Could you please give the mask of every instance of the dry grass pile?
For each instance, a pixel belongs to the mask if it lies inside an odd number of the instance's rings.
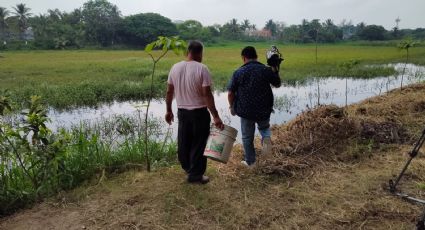
[[[342,150],[349,140],[358,136],[361,131],[359,124],[355,119],[348,117],[344,109],[333,105],[321,106],[313,110],[306,111],[285,126],[277,126],[273,128],[274,137],[273,141],[274,145],[273,150],[273,154],[266,156],[261,160],[263,167],[260,167],[261,172],[269,174],[283,174],[288,175],[293,174],[294,170],[307,167],[319,161],[324,156],[333,156]]]
[[[425,108],[425,84],[417,84],[401,90],[394,90],[385,95],[371,98],[362,102],[345,108],[332,105],[321,106],[304,112],[287,124],[273,127],[273,152],[267,156],[260,156],[258,171],[265,174],[294,175],[297,170],[313,166],[331,160],[350,159],[351,155],[345,154],[348,148],[360,145],[368,145],[368,148],[378,148],[383,144],[396,144],[413,143],[416,139],[418,131],[422,129],[425,122],[424,116]],[[236,167],[229,167],[225,170],[229,173],[238,171]],[[237,150],[235,156],[240,160],[242,154],[242,150]],[[239,164],[238,160],[233,160],[230,164]],[[255,146],[260,146],[258,139]]]
[[[347,107],[347,113],[364,123],[370,123],[379,124],[392,123],[388,126],[392,126],[401,132],[398,133],[401,139],[397,143],[401,143],[405,141],[411,142],[414,141],[425,126],[425,121],[424,117],[425,113],[425,84],[416,84],[405,88],[401,91],[397,89],[390,92],[382,96],[374,97],[357,104]],[[403,136],[407,134],[407,138]]]

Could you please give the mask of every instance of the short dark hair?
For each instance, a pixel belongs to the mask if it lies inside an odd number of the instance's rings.
[[[187,49],[188,53],[189,53],[197,55],[201,54],[203,51],[203,44],[199,41],[193,40],[195,41],[190,41],[188,47],[188,51]]]
[[[242,56],[249,59],[256,59],[258,58],[255,48],[251,46],[248,46],[244,48],[241,53]]]

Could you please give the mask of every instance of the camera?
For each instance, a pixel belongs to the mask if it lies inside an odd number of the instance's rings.
[[[272,45],[271,49],[266,52],[266,54],[267,64],[272,67],[276,67],[278,70],[281,63],[284,59],[282,55],[279,51],[277,47],[274,45]]]

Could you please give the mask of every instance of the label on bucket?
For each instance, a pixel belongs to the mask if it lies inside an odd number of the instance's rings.
[[[211,142],[210,147],[209,145],[210,149],[211,152],[215,152],[221,155],[221,154],[223,151],[225,143],[223,142],[217,142],[216,140],[212,139]]]
[[[204,155],[208,157],[217,158],[221,158],[222,153],[224,149],[225,143],[220,137],[217,133],[213,132],[210,135],[206,150]]]

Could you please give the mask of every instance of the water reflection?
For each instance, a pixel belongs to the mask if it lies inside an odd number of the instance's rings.
[[[275,97],[275,113],[271,114],[271,124],[282,124],[292,119],[301,112],[318,104],[335,104],[341,106],[345,105],[346,101],[346,83],[347,85],[347,103],[349,104],[358,102],[372,96],[380,95],[390,90],[400,87],[401,81],[401,75],[388,77],[381,77],[370,79],[337,78],[337,77],[318,79],[313,79],[306,81],[301,84],[287,85],[273,90]],[[56,131],[60,127],[70,128],[73,125],[77,125],[81,122],[96,122],[111,116],[122,115],[137,115],[137,110],[143,102],[132,102],[117,102],[102,105],[96,108],[80,108],[68,111],[58,111],[52,108],[48,114],[52,121],[49,123],[49,127]],[[227,93],[216,92],[215,95],[216,106],[222,118],[225,123],[234,127],[240,129],[239,117],[231,116],[228,110]],[[425,67],[422,67],[409,64],[404,75],[403,86],[425,80]],[[162,118],[165,113],[165,103],[162,99],[152,102],[150,110],[153,116]],[[400,74],[405,64],[394,65]],[[177,129],[177,120],[171,127],[175,136]],[[174,100],[173,105],[173,109],[176,114],[176,105]],[[164,131],[168,128],[164,126]]]

